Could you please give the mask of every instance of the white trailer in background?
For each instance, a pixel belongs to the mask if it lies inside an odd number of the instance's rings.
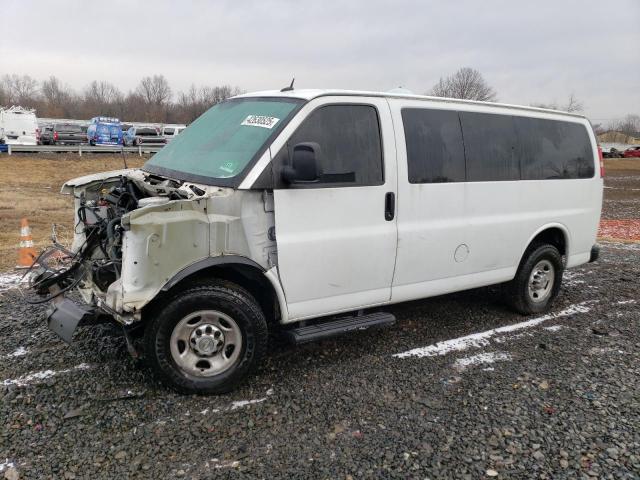
[[[37,145],[37,132],[38,126],[35,111],[17,106],[13,106],[7,109],[0,108],[0,140],[7,144],[22,145]]]

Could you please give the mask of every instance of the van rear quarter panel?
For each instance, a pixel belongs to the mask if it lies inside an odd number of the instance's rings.
[[[508,108],[414,100],[390,99],[397,140],[398,178],[398,249],[392,296],[395,302],[511,280],[514,276],[525,249],[536,234],[549,227],[558,227],[565,233],[568,254],[567,265],[571,267],[588,261],[591,247],[595,244],[602,203],[602,180],[599,176],[599,163],[595,138],[587,119],[543,112],[527,111]],[[415,184],[408,183],[407,153],[401,112],[402,108],[418,108],[481,112],[576,122],[586,127],[592,146],[595,177],[587,179],[528,180],[510,181]],[[457,262],[454,256],[456,249],[463,244],[470,250],[466,259]]]

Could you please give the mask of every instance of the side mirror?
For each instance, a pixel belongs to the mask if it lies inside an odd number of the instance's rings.
[[[320,178],[322,174],[321,168],[319,162],[321,155],[321,150],[319,144],[314,142],[298,143],[293,148],[293,152],[291,160],[291,165],[284,166],[282,172],[282,180],[288,184],[300,184],[317,182]]]

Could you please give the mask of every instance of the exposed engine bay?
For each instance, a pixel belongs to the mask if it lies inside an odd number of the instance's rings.
[[[186,277],[213,264],[231,261],[249,262],[264,272],[277,265],[277,251],[274,232],[273,196],[267,192],[191,183],[149,173],[139,169],[128,169],[119,171],[100,173],[74,179],[64,184],[60,193],[73,195],[74,203],[73,244],[60,244],[53,235],[53,245],[43,250],[25,275],[31,288],[22,290],[26,302],[34,304],[50,302],[47,312],[48,326],[64,340],[71,343],[76,326],[103,319],[112,320],[126,329],[142,325],[144,307]],[[67,298],[66,294],[73,290],[81,298]]]
[[[73,246],[69,249],[54,240],[54,244],[43,251],[35,261],[29,276],[31,288],[40,298],[25,298],[30,303],[44,303],[89,280],[102,291],[106,292],[107,288],[120,277],[122,266],[122,246],[124,229],[123,216],[136,209],[151,205],[161,205],[173,200],[182,200],[205,195],[206,191],[195,185],[144,173],[140,171],[135,171],[131,174],[105,179],[88,186],[78,195],[74,194],[76,207]]]

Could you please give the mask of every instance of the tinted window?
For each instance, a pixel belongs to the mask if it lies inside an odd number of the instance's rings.
[[[359,185],[383,185],[381,137],[377,112],[374,107],[362,105],[329,105],[315,110],[294,133],[276,160],[276,165],[289,164],[293,148],[297,143],[314,142],[320,146],[320,162],[322,173],[320,181],[309,186],[317,187],[321,186],[330,187]]]
[[[55,130],[59,131],[68,132],[80,132],[82,131],[80,126],[79,125],[71,124],[58,124],[55,126]]]
[[[439,110],[413,109],[402,109],[402,115],[406,142],[409,183],[418,183],[465,182],[465,165],[464,150],[458,113],[454,111]]]
[[[136,131],[136,135],[141,136],[156,136],[159,134],[158,133],[155,129],[151,128],[138,128]]]
[[[166,128],[163,130],[163,134],[166,135],[173,135],[174,133],[174,129],[172,128]]]
[[[523,180],[586,178],[593,177],[595,170],[592,149],[586,128],[581,124],[542,119],[514,117],[520,141],[520,154]]]
[[[520,179],[520,168],[519,163],[517,137],[513,116],[467,112],[460,112],[465,146],[467,171],[467,181],[489,181],[516,180]]]

